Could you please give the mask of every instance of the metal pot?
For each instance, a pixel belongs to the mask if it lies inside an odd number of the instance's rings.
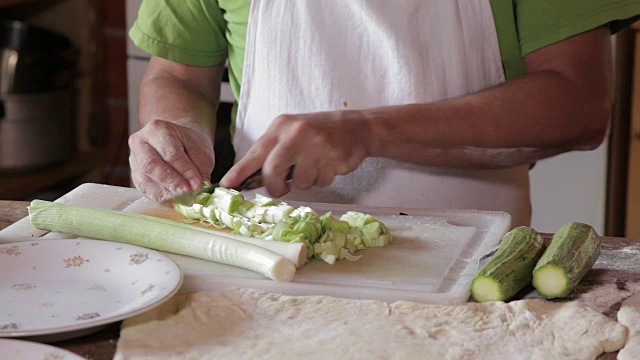
[[[76,76],[77,49],[69,39],[60,34],[15,20],[0,21],[0,93],[26,93],[55,91],[69,86]]]
[[[12,172],[35,169],[57,164],[67,161],[77,152],[76,139],[76,101],[77,95],[74,90],[67,89],[62,91],[47,93],[23,94],[0,94],[0,126],[0,173]]]

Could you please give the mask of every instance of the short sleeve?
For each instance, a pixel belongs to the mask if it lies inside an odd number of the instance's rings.
[[[533,51],[583,32],[605,25],[609,25],[613,33],[637,20],[640,13],[640,0],[514,0],[517,25],[521,49],[523,56]]]
[[[226,27],[222,12],[218,5],[217,0],[143,0],[137,18],[129,32],[129,36],[136,46],[153,55],[184,64],[198,66],[211,66],[223,62],[227,56],[227,41],[225,35]]]

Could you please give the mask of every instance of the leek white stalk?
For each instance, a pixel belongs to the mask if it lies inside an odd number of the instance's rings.
[[[216,230],[212,230],[200,227],[191,226],[191,225],[177,223],[182,226],[182,225],[216,236],[218,236],[240,241],[255,245],[273,252],[288,259],[295,264],[298,268],[305,264],[307,260],[307,249],[303,243],[293,243],[269,240],[246,236],[242,236]]]
[[[127,243],[148,248],[180,254],[248,269],[262,274],[276,281],[290,281],[295,277],[296,267],[292,261],[264,248],[239,240],[198,230],[186,225],[155,217],[112,210],[86,208],[39,200],[34,200],[28,208],[31,224],[40,230],[56,231],[86,237]]]
[[[248,235],[242,236],[223,231],[210,229],[199,226],[194,226],[184,223],[158,218],[158,220],[169,224],[182,226],[211,234],[216,236],[220,236],[242,241],[256,245],[271,251],[284,257],[292,261],[298,268],[305,264],[307,260],[307,248],[301,243],[296,243],[268,240]],[[220,212],[220,209],[211,206],[202,208],[203,214],[199,219],[205,219],[218,220],[214,212],[216,211]],[[184,213],[190,213],[190,209],[194,209],[200,207],[194,203],[193,208],[182,205],[176,205],[175,208],[180,214],[185,215],[186,220],[192,219],[196,219],[199,217],[190,218]],[[253,230],[262,225],[249,223],[247,226],[254,226]],[[229,213],[223,213],[229,216],[231,222],[235,221]],[[267,230],[266,228],[260,229],[262,233]],[[221,227],[225,227],[223,223]]]

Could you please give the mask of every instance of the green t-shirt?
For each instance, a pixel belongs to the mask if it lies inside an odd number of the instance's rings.
[[[235,99],[239,98],[245,47],[246,29],[250,4],[250,0],[144,0],[137,19],[129,33],[132,40],[140,48],[154,55],[181,63],[198,66],[210,66],[229,60],[229,80]],[[640,11],[640,0],[490,0],[494,16],[504,70],[508,79],[524,73],[523,56],[535,50],[605,24],[609,24],[613,33],[636,20]]]

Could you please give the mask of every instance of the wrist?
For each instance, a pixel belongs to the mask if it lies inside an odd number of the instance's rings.
[[[364,119],[362,138],[363,136],[369,157],[384,157],[386,152],[385,149],[388,143],[390,133],[389,120],[383,108],[372,108],[368,109],[360,110],[359,118]]]

